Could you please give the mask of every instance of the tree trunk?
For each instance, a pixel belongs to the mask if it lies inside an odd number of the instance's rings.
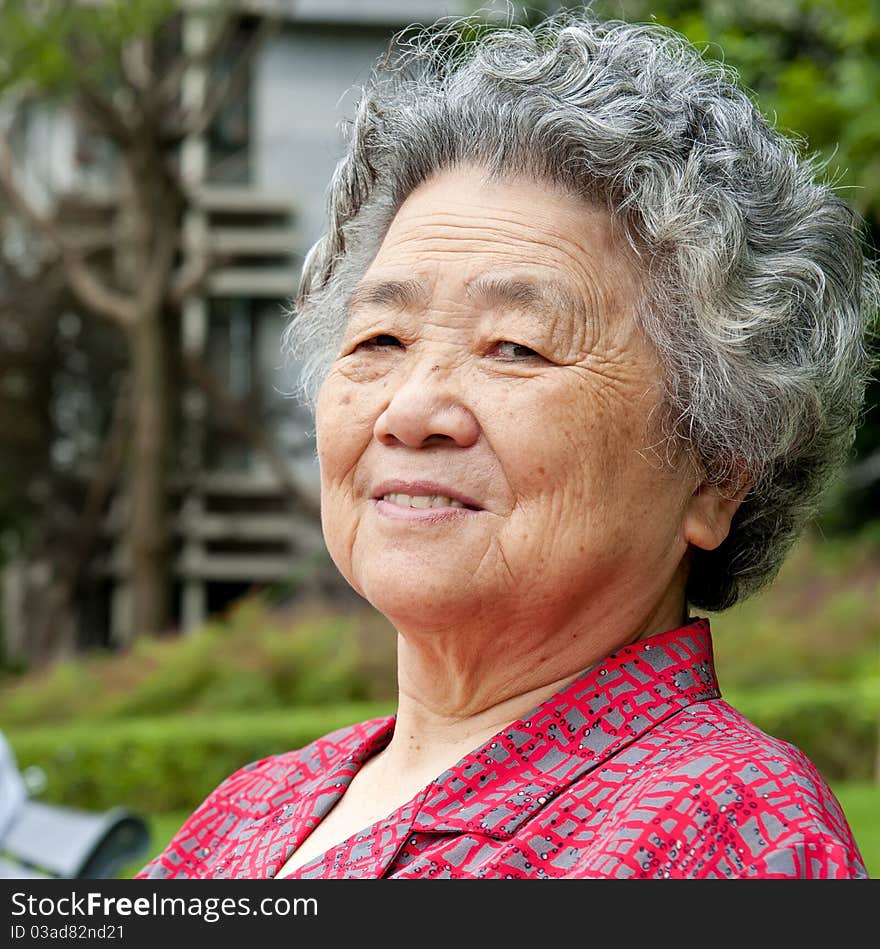
[[[127,541],[131,567],[132,636],[161,632],[169,620],[168,569],[168,549],[165,479],[168,427],[167,385],[161,308],[139,312],[131,333],[132,387],[131,419],[132,425],[128,478],[130,517]]]
[[[130,516],[127,544],[131,566],[129,636],[157,634],[167,627],[170,615],[170,583],[166,471],[169,452],[169,372],[166,360],[166,326],[163,309],[176,252],[179,220],[177,196],[166,176],[164,158],[148,125],[141,124],[134,132],[125,157],[129,189],[122,207],[132,250],[119,275],[130,289],[135,311],[129,335],[132,388],[131,416],[132,424],[128,477]]]

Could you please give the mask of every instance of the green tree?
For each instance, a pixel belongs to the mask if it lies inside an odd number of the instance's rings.
[[[173,436],[170,423],[171,368],[168,358],[178,334],[174,314],[185,296],[196,289],[212,263],[203,251],[190,250],[182,232],[182,216],[191,192],[181,157],[185,143],[211,127],[230,98],[246,82],[250,60],[276,22],[269,17],[249,24],[242,44],[242,19],[230,2],[188,4],[180,0],[106,0],[100,4],[78,1],[4,0],[0,6],[0,172],[0,192],[8,221],[13,215],[28,233],[29,251],[58,269],[80,313],[116,329],[128,366],[126,481],[130,512],[125,541],[130,554],[134,630],[154,632],[167,624],[170,597],[166,484]],[[104,170],[111,189],[112,220],[104,231],[83,242],[82,213],[89,196],[44,195],[42,202],[28,185],[27,164],[33,156],[23,131],[35,110],[44,114],[51,109],[72,117],[77,129],[109,156]],[[207,80],[195,97],[186,80],[195,66]]]

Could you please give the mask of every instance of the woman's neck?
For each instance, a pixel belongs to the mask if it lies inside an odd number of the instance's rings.
[[[428,762],[443,761],[443,769],[450,766],[513,722],[523,717],[567,685],[584,670],[579,669],[567,676],[513,690],[501,688],[492,699],[488,689],[483,694],[477,691],[466,697],[456,693],[452,686],[440,702],[437,692],[420,688],[421,676],[402,675],[401,680],[395,732],[388,749],[400,769],[423,770]]]
[[[402,773],[421,774],[431,772],[428,781],[512,723],[519,720],[622,645],[684,624],[687,614],[681,597],[637,618],[624,616],[618,626],[579,620],[555,625],[555,630],[536,643],[534,615],[520,625],[508,618],[502,629],[434,629],[430,631],[401,630],[398,640],[398,670],[399,698],[395,732],[382,757]]]

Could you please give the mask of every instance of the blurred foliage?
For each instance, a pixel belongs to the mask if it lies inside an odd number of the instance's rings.
[[[7,734],[20,767],[39,766],[47,776],[44,800],[90,809],[103,809],[123,804],[147,814],[192,810],[221,780],[251,761],[306,745],[316,737],[361,720],[390,713],[389,703],[335,704],[270,713],[182,716],[103,723],[99,729],[87,721],[72,725],[10,730]]]
[[[125,802],[149,814],[191,808],[223,778],[251,760],[296,748],[333,729],[391,711],[396,690],[394,674],[396,635],[385,618],[371,610],[331,611],[319,602],[299,601],[293,613],[269,608],[263,597],[246,598],[192,636],[140,640],[124,655],[94,653],[21,676],[5,676],[0,691],[0,719],[22,769],[35,764],[47,774],[46,800],[97,809]]]
[[[871,784],[846,782],[834,785],[833,789],[847,817],[856,839],[871,879],[880,879],[880,787]]]
[[[119,51],[127,41],[149,34],[157,25],[181,7],[180,0],[109,0],[96,4],[86,4],[72,0],[53,0],[46,2],[31,0],[2,0],[0,14],[0,94],[22,82],[44,90],[60,93],[90,85],[100,87],[116,81]]]
[[[808,682],[842,684],[880,677],[880,536],[872,528],[850,537],[823,537],[815,527],[805,533],[790,554],[773,583],[767,589],[727,611],[710,615],[718,674],[722,690],[731,689],[737,692],[776,684]]]
[[[874,676],[854,683],[840,684],[801,683],[758,690],[726,693],[725,699],[768,734],[794,745],[807,755],[826,780],[870,780],[873,774],[878,722],[880,718],[880,677]]]
[[[591,5],[596,15],[640,22],[656,21],[686,35],[706,57],[722,61],[737,74],[740,85],[751,92],[760,110],[791,136],[802,139],[806,149],[822,154],[828,160],[830,177],[846,190],[846,199],[876,226],[880,218],[880,2],[876,0],[597,0]],[[552,11],[583,6],[576,3],[532,2],[527,20],[535,22]]]
[[[300,603],[294,616],[269,610],[260,596],[243,599],[224,617],[220,616],[191,636],[138,640],[126,654],[94,653],[21,676],[6,675],[0,695],[0,721],[5,726],[93,721],[109,722],[140,717],[266,711],[313,704],[389,699],[396,694],[395,673],[396,634],[385,618],[370,609],[337,614],[319,605]]]

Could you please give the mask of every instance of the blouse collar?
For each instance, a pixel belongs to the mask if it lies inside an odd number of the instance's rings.
[[[416,815],[412,829],[428,832],[460,832],[474,831],[500,840],[511,837],[520,825],[566,787],[615,755],[615,767],[627,761],[618,754],[648,730],[691,704],[721,697],[714,668],[708,618],[697,618],[680,627],[620,648],[519,720],[511,724],[432,782]]]
[[[473,831],[499,839],[510,838],[524,821],[571,783],[615,756],[615,766],[626,760],[617,754],[665,719],[696,702],[721,697],[714,668],[709,619],[696,617],[685,625],[620,648],[438,776],[419,796],[412,829],[440,833]],[[313,821],[330,809],[364,762],[387,746],[393,736],[396,715],[364,723],[358,727],[358,737],[321,777],[312,790]]]
[[[595,769],[606,767],[634,771],[643,752],[632,746],[641,735],[694,703],[720,697],[713,661],[709,620],[695,617],[685,625],[620,648],[445,771],[389,818],[360,835],[350,853],[340,844],[294,873],[294,877],[320,875],[325,865],[344,860],[350,872],[354,861],[369,864],[367,876],[379,876],[405,838],[411,832],[454,834],[472,832],[499,840],[510,839],[521,825],[567,787]],[[260,874],[272,875],[339,799],[365,762],[389,744],[395,728],[395,715],[360,723],[318,741],[307,753],[306,768],[316,776],[303,782],[300,768],[289,769],[284,755],[271,765],[276,773],[264,775],[274,787],[250,830],[233,848],[229,873],[252,872],[247,861],[257,859]],[[259,833],[257,827],[273,828],[269,839]],[[377,849],[376,834],[383,840]]]

